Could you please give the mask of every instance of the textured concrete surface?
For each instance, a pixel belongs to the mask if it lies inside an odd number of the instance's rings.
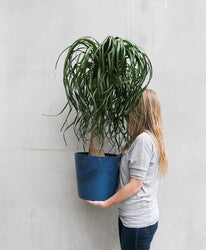
[[[41,113],[56,114],[61,110],[66,101],[62,80],[63,55],[58,66],[58,71],[54,70],[56,60],[60,52],[78,38],[84,35],[90,35],[101,41],[109,34],[132,40],[146,51],[153,63],[154,76],[150,85],[159,95],[162,104],[164,133],[169,159],[169,174],[167,179],[160,182],[158,196],[160,212],[159,228],[152,243],[152,250],[206,250],[205,223],[206,217],[205,174],[206,130],[205,126],[206,118],[205,78],[206,50],[205,16],[206,6],[205,1],[149,0],[102,0],[50,1],[0,0],[0,7],[0,124],[0,205],[0,250],[7,250],[116,250],[120,249],[118,235],[116,206],[111,207],[105,210],[86,203],[78,198],[77,193],[74,159],[74,152],[82,150],[80,143],[77,150],[77,141],[72,129],[66,134],[70,144],[66,147],[59,130],[67,113],[59,117],[44,117]]]

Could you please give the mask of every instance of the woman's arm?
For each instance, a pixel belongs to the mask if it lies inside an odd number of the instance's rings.
[[[117,203],[125,200],[129,198],[140,190],[143,183],[143,180],[141,180],[131,177],[129,183],[127,184],[112,196],[108,199],[104,201],[91,201],[85,200],[88,202],[92,204],[100,207],[107,208],[111,206],[112,206]]]
[[[125,200],[129,198],[140,190],[143,183],[143,180],[136,179],[131,177],[130,180],[131,181],[127,184],[116,193],[108,199],[106,201],[107,207],[109,207],[117,203]]]

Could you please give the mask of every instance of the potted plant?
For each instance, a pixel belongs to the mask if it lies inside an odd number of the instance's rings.
[[[61,52],[56,62],[55,69],[56,69],[58,61],[63,52],[68,50],[65,59],[63,71],[63,80],[67,101],[60,114],[69,106],[69,109],[65,120],[61,128],[66,146],[65,132],[74,124],[74,132],[78,140],[82,140],[83,144],[84,152],[76,152],[75,157],[77,184],[79,197],[83,199],[92,200],[105,200],[114,194],[118,184],[119,164],[121,158],[120,154],[104,153],[104,142],[106,138],[112,147],[111,150],[116,146],[120,150],[123,144],[127,144],[131,141],[131,136],[128,129],[128,115],[137,104],[141,97],[142,92],[146,89],[152,77],[152,65],[147,55],[135,44],[119,37],[107,36],[105,40],[101,43],[89,36],[85,36],[78,39],[71,45]],[[76,111],[76,116],[72,123],[66,124],[73,107]],[[89,140],[89,148],[88,152],[84,149]],[[138,122],[137,116],[135,116],[136,121]]]

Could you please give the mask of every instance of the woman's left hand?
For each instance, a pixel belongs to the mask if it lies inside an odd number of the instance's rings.
[[[87,202],[93,205],[103,208],[108,208],[109,206],[107,200],[103,201],[98,201],[84,200]]]

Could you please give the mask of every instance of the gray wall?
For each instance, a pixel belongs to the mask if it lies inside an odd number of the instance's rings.
[[[72,250],[76,249],[113,250],[120,249],[118,235],[116,206],[105,209],[95,207],[78,198],[75,173],[74,152],[83,150],[80,143],[77,149],[77,141],[72,128],[67,134],[69,145],[65,146],[60,129],[66,115],[54,117],[46,117],[41,113],[56,114],[61,110],[66,101],[62,80],[63,55],[56,72],[54,66],[59,53],[78,38],[85,35],[93,36],[101,42],[108,34],[130,39],[145,50],[150,57],[153,64],[154,74],[150,87],[156,91],[161,99],[165,142],[168,150],[169,170],[167,179],[160,181],[158,197],[160,213],[159,227],[152,243],[152,250],[206,250],[205,224],[206,218],[205,173],[205,157],[206,147],[204,143],[206,137],[205,118],[206,107],[205,88],[206,42],[205,23],[206,2],[198,0],[152,0],[91,0],[85,1],[81,0],[71,1],[59,0],[52,1],[0,0],[0,7],[0,122],[0,150],[1,154],[0,175],[0,250]]]

